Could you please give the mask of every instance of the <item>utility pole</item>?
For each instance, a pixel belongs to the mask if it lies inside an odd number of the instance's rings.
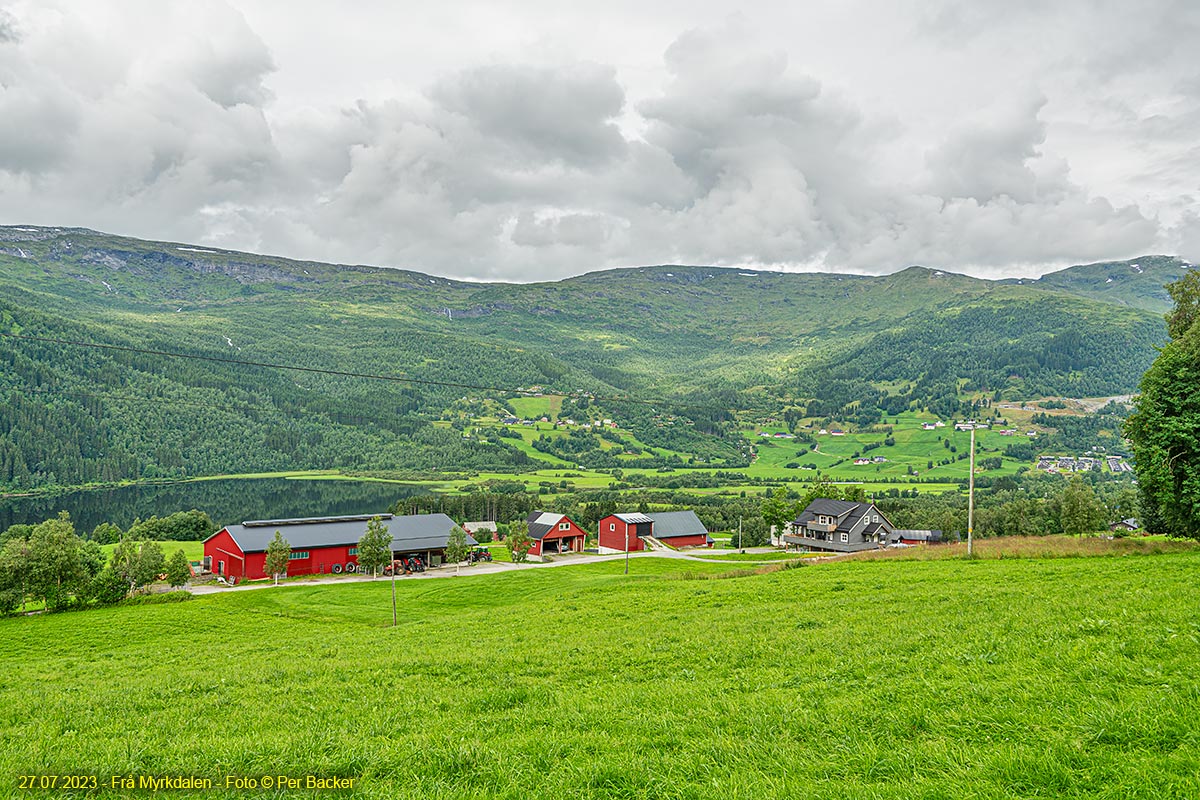
[[[628,529],[629,523],[624,521],[625,531],[625,555],[626,553],[624,574],[628,576],[629,570],[629,533]]]
[[[975,456],[975,428],[972,423],[970,443],[969,493],[968,518],[968,557],[973,556],[973,516],[974,500],[973,496],[974,488]]]

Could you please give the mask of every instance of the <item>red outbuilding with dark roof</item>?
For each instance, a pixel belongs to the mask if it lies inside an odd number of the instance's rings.
[[[528,518],[529,537],[534,541],[529,553],[535,555],[541,555],[549,553],[583,552],[587,533],[565,515],[551,512],[533,511]]]

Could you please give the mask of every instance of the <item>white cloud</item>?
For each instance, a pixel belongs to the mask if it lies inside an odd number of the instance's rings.
[[[1067,263],[1196,246],[1200,174],[1193,133],[1200,114],[1200,72],[1177,38],[1200,27],[1191,8],[1169,0],[1134,10],[1114,3],[1043,11],[1040,6],[913,2],[887,8],[848,5],[804,15],[787,5],[729,18],[718,1],[647,9],[619,0],[605,14],[532,3],[514,18],[500,17],[476,3],[477,17],[403,19],[387,4],[365,5],[361,16],[331,18],[328,3],[306,0],[282,12],[252,0],[206,3],[163,0],[111,3],[61,0],[0,9],[0,219],[14,223],[79,224],[118,232],[345,262],[378,263],[466,277],[537,280],[615,265],[680,262],[885,272],[915,263],[985,274],[1036,273]],[[637,37],[623,37],[615,15],[645,12]],[[317,47],[328,76],[298,65]],[[1129,68],[1101,68],[1102,53],[1119,53]],[[880,17],[870,30],[857,24],[865,8]],[[342,61],[376,70],[337,72]],[[376,43],[369,54],[357,53],[359,40]]]

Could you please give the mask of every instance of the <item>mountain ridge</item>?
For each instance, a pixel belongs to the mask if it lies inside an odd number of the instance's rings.
[[[300,281],[320,282],[319,277],[303,273],[308,268],[378,275],[389,274],[436,281],[461,289],[483,287],[555,286],[602,276],[616,278],[632,273],[648,274],[660,282],[668,271],[680,271],[688,275],[681,283],[703,282],[698,274],[707,271],[742,277],[767,278],[774,276],[795,276],[858,280],[874,280],[911,274],[977,281],[988,284],[1029,285],[1071,289],[1085,284],[1096,275],[1115,278],[1122,268],[1131,269],[1151,282],[1163,277],[1178,277],[1178,269],[1195,268],[1178,256],[1147,254],[1128,259],[1077,264],[1046,272],[1037,278],[1021,277],[983,278],[942,268],[913,264],[888,272],[876,274],[821,271],[791,271],[757,267],[740,267],[694,264],[629,265],[591,270],[563,278],[522,282],[452,278],[408,267],[315,261],[184,242],[144,239],[113,234],[82,227],[14,225],[0,225],[0,252],[14,256],[13,247],[2,247],[5,242],[42,241],[65,234],[135,243],[151,250],[156,247],[173,248],[175,252],[188,255],[174,255],[176,263],[203,266],[207,261],[196,256],[213,255],[294,267],[291,276]],[[21,237],[22,233],[37,235],[31,238]],[[1167,298],[1164,292],[1155,299]],[[1108,302],[1121,302],[1110,297]]]

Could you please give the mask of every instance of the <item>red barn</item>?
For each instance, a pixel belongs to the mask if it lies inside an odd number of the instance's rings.
[[[204,555],[210,569],[218,575],[241,580],[268,578],[265,569],[266,550],[276,531],[281,533],[292,549],[287,574],[293,576],[311,574],[333,574],[356,571],[357,567],[357,546],[370,520],[378,516],[392,536],[393,557],[420,555],[428,563],[442,557],[454,522],[444,514],[397,516],[381,514],[372,515],[252,521],[226,526],[204,541]],[[467,543],[473,545],[478,543],[468,533]]]
[[[627,541],[629,551],[634,552],[648,549],[644,538],[651,537],[673,548],[705,546],[712,546],[713,540],[705,527],[693,511],[658,512],[651,514],[630,513],[610,515],[599,521],[599,553],[625,552]]]
[[[653,535],[653,519],[647,515],[638,513],[612,514],[598,522],[598,544],[600,553],[634,552],[646,549],[641,537]]]
[[[653,537],[672,547],[712,547],[713,540],[706,528],[693,511],[658,512],[648,515],[653,521]]]
[[[586,532],[565,515],[550,512],[534,511],[528,517],[529,536],[534,541],[529,553],[535,555],[541,555],[549,553],[580,552],[584,550]]]

